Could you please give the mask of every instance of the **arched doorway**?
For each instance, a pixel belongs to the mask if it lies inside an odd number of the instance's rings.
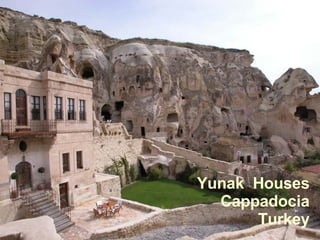
[[[102,116],[104,121],[111,120],[112,118],[111,110],[112,110],[111,106],[109,104],[105,104],[105,106],[104,104],[101,110],[101,116]]]
[[[16,113],[17,125],[19,126],[23,126],[27,125],[27,107],[26,94],[24,90],[20,89],[19,88],[16,92]]]
[[[17,179],[17,187],[20,189],[30,188],[32,187],[31,176],[31,164],[28,162],[24,161],[19,163],[18,163],[15,168],[15,170],[18,176]]]

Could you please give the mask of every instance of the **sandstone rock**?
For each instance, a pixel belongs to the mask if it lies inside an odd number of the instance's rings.
[[[303,69],[290,69],[272,84],[259,69],[252,67],[253,57],[247,50],[228,49],[187,43],[177,43],[164,40],[135,38],[121,41],[110,37],[99,31],[94,31],[69,21],[64,22],[36,17],[2,8],[0,8],[0,21],[2,28],[0,32],[0,57],[8,63],[35,70],[49,69],[63,74],[74,75],[94,81],[94,109],[97,120],[110,120],[123,123],[134,137],[160,136],[172,144],[200,151],[207,150],[211,151],[210,146],[220,136],[250,136],[257,141],[262,141],[265,149],[271,136],[276,135],[282,138],[276,147],[279,151],[284,142],[297,141],[299,148],[293,151],[301,155],[301,149],[319,149],[319,142],[316,137],[320,135],[319,119],[320,113],[320,95],[310,95],[310,90],[318,86],[314,79]],[[286,146],[285,154],[290,152]],[[101,134],[96,130],[96,134]]]
[[[279,136],[277,136],[273,135],[272,137],[271,135],[270,141],[273,146],[275,153],[286,155],[291,155],[291,152],[289,148],[288,144],[284,139]]]

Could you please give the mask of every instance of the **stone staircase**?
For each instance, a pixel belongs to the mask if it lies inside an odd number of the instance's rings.
[[[38,191],[36,192],[27,194],[24,198],[23,196],[24,205],[28,208],[33,217],[46,215],[50,217],[54,220],[55,227],[57,232],[60,232],[67,228],[72,226],[74,224],[66,214],[58,207],[54,201],[48,198],[48,196],[45,191]]]

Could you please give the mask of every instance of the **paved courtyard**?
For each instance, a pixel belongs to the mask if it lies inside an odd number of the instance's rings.
[[[108,200],[103,198],[98,198],[91,201],[85,203],[79,206],[72,210],[71,215],[71,219],[76,225],[60,233],[61,237],[66,240],[83,239],[89,239],[90,235],[100,230],[108,231],[108,228],[118,227],[117,226],[130,224],[130,222],[134,221],[147,215],[148,213],[131,208],[123,205],[121,209],[119,215],[117,212],[114,216],[102,217],[98,218],[94,217],[93,210],[95,208],[97,200]]]

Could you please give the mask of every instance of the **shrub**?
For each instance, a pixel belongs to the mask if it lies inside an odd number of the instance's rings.
[[[296,168],[293,162],[291,160],[289,163],[288,161],[285,165],[284,169],[289,172],[291,173],[297,170],[296,169]]]
[[[201,154],[205,157],[211,157],[211,154],[209,150],[207,149],[203,149],[202,151],[201,149]]]
[[[158,167],[154,167],[150,172],[148,176],[148,180],[158,180],[162,178],[162,170]]]
[[[193,184],[188,180],[191,180],[190,176],[197,172],[200,169],[196,166],[192,167],[191,168],[189,164],[187,164],[183,172],[182,172],[178,174],[177,173],[176,179],[179,181],[186,183],[190,183]]]
[[[192,184],[193,185],[197,185],[199,183],[197,178],[200,176],[199,170],[197,170],[188,177],[188,183]]]
[[[18,178],[18,174],[16,172],[12,172],[14,173],[11,173],[10,178],[13,179],[17,179]]]
[[[129,164],[127,160],[126,155],[120,157],[120,162],[121,160],[122,164],[124,167],[125,178],[126,184],[129,184],[131,181],[129,170]]]

